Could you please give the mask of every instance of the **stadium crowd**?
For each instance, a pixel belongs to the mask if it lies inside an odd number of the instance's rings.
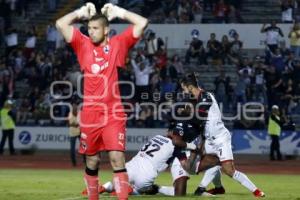
[[[163,120],[157,120],[157,112],[153,105],[159,105],[163,103],[162,112],[167,112],[175,100],[176,93],[180,92],[178,81],[184,73],[198,67],[207,66],[215,66],[219,72],[214,81],[215,87],[214,93],[217,99],[223,106],[223,112],[235,114],[238,103],[242,105],[248,102],[259,102],[263,104],[267,113],[271,106],[275,104],[279,106],[284,119],[287,124],[292,124],[290,114],[300,113],[300,51],[298,34],[299,24],[295,23],[289,34],[292,46],[287,48],[284,42],[274,43],[267,38],[265,54],[251,57],[244,54],[243,43],[239,38],[239,34],[235,32],[231,35],[223,35],[221,41],[216,40],[216,33],[212,33],[210,38],[200,38],[199,34],[195,33],[189,47],[181,54],[171,54],[168,50],[168,38],[161,38],[153,32],[146,33],[128,59],[126,68],[119,71],[120,80],[130,82],[134,84],[135,95],[129,99],[124,99],[125,105],[134,108],[128,115],[136,116],[128,120],[128,126],[141,127],[166,127],[167,121]],[[56,104],[53,110],[53,114],[58,117],[66,117],[70,109],[63,102],[75,102],[80,103],[80,83],[76,82],[80,75],[79,66],[70,47],[66,45],[53,24],[49,24],[45,31],[46,39],[41,48],[36,45],[39,39],[34,26],[28,26],[24,46],[17,41],[19,32],[11,20],[10,15],[17,15],[28,16],[27,9],[28,1],[9,1],[1,0],[1,9],[2,21],[1,25],[6,32],[0,32],[5,42],[5,50],[0,59],[0,78],[1,88],[0,107],[2,107],[6,99],[13,99],[17,125],[65,125],[66,121],[56,120],[51,119],[50,114],[51,105]],[[234,12],[237,22],[244,21],[240,13],[242,1],[237,0],[233,1],[177,1],[173,0],[163,1],[129,1],[112,1],[126,8],[139,9],[145,16],[149,16],[151,23],[201,23],[203,11],[213,11],[217,23],[229,23],[229,12]],[[265,120],[249,122],[241,118],[234,123],[235,128],[265,128]],[[226,73],[222,65],[229,65],[235,68],[238,79],[235,85]],[[70,88],[65,85],[56,84],[51,95],[51,84],[55,81],[68,81],[72,83],[72,94],[70,98],[64,99],[58,97],[69,95]],[[280,37],[280,27],[273,23],[269,26],[263,25],[261,32],[275,31],[279,34],[275,37]],[[41,8],[51,11],[55,10],[57,1],[49,1],[47,7],[41,3]],[[127,96],[132,92],[130,85],[120,85],[122,95]],[[297,1],[282,1],[282,8],[289,7],[285,2],[295,5]],[[21,86],[27,90],[15,90]],[[84,26],[80,30],[86,34]],[[202,40],[208,41],[206,45]],[[151,102],[148,106],[145,102]],[[155,12],[146,13],[150,10]],[[101,1],[96,2],[101,5]],[[54,6],[50,2],[55,2]],[[198,84],[202,84],[200,79]],[[192,61],[196,58],[196,62]]]

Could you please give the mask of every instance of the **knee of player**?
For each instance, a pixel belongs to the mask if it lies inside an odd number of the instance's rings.
[[[123,159],[117,158],[110,158],[110,162],[113,168],[124,168],[125,163]]]
[[[232,177],[235,171],[235,169],[233,165],[222,165],[222,171],[227,175],[231,177]]]
[[[97,156],[87,156],[86,159],[86,165],[91,168],[98,167],[98,166],[100,162],[100,158]]]
[[[227,175],[231,177],[233,177],[233,175],[235,171],[234,169],[230,167],[225,167],[227,168],[223,168],[223,172]]]

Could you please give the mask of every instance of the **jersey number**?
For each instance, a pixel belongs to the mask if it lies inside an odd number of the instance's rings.
[[[148,155],[152,157],[154,156],[153,153],[160,150],[160,146],[158,144],[154,143],[153,142],[153,145],[151,141],[147,143],[141,150],[141,151],[146,153]]]

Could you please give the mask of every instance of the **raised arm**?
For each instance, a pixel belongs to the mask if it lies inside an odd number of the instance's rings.
[[[56,21],[56,27],[58,31],[62,34],[66,42],[70,43],[72,38],[73,30],[73,26],[72,24],[77,20],[87,20],[91,18],[92,16],[96,14],[96,9],[93,3],[88,3],[86,4],[80,8],[60,18]]]
[[[260,32],[263,33],[265,32],[265,28],[266,24],[264,23],[261,28]]]
[[[102,14],[106,15],[109,21],[114,20],[112,19],[119,18],[125,20],[133,24],[133,36],[136,38],[142,36],[143,32],[147,26],[148,24],[148,20],[145,18],[137,14],[117,6],[110,3],[106,3],[101,10]]]

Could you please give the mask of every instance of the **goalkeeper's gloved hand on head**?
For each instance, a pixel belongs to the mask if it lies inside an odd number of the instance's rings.
[[[96,11],[95,5],[92,3],[89,2],[87,3],[83,6],[75,11],[76,15],[77,13],[78,18],[84,20],[88,20],[95,15],[96,15],[97,12]]]
[[[106,3],[101,9],[101,13],[107,17],[109,21],[110,21],[116,18],[124,19],[124,17],[126,10],[122,8],[117,6],[110,3]]]

